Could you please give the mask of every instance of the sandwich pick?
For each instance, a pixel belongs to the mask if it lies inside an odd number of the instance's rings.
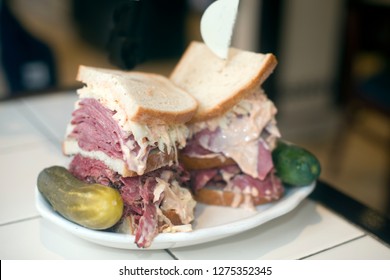
[[[206,10],[203,15],[201,19],[201,24],[200,28],[203,41],[217,56],[223,59],[227,59],[229,49],[233,32],[234,26],[236,19],[239,2],[239,0],[218,0],[210,5]]]

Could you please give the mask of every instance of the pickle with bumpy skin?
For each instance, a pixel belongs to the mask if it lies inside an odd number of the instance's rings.
[[[277,176],[285,183],[292,185],[299,186],[304,186],[309,184],[315,181],[319,176],[321,172],[321,167],[319,162],[315,155],[303,148],[295,145],[279,141],[276,148],[273,150],[272,155],[273,160]]]
[[[118,190],[101,184],[89,184],[82,181],[73,176],[66,168],[59,166],[52,166],[41,171],[38,177],[37,183],[39,192],[52,204],[53,209],[69,220],[87,228],[99,230],[107,229],[115,225],[121,218],[123,211],[123,201]]]

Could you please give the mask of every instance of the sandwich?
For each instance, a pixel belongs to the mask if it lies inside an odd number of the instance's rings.
[[[77,79],[85,85],[77,91],[79,96],[68,127],[63,145],[63,154],[72,157],[68,170],[77,178],[88,183],[99,183],[118,189],[124,202],[123,216],[118,224],[114,227],[115,231],[135,234],[135,241],[139,247],[148,247],[156,235],[161,232],[190,231],[194,215],[195,202],[190,191],[186,187],[189,180],[189,175],[178,162],[178,150],[185,147],[189,132],[185,123],[191,119],[197,108],[196,100],[165,77],[156,74],[137,72],[126,72],[118,70],[80,66]]]
[[[197,201],[207,204],[234,207],[253,207],[280,199],[284,192],[283,185],[275,173],[271,154],[280,135],[275,118],[277,110],[272,101],[268,99],[261,85],[273,71],[278,61],[273,54],[266,54],[256,53],[230,48],[227,60],[223,60],[214,55],[205,44],[198,42],[191,42],[171,74],[170,79],[179,87],[193,96],[198,101],[198,108],[188,125],[190,131],[186,146],[180,150],[179,160],[191,174],[191,186]]]

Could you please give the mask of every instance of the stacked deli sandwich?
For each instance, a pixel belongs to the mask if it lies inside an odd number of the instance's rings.
[[[116,227],[117,231],[135,234],[135,241],[139,247],[148,247],[156,235],[161,232],[190,231],[194,215],[195,202],[189,190],[184,187],[189,179],[189,175],[178,163],[178,150],[185,147],[189,132],[185,123],[193,117],[198,103],[188,94],[176,86],[168,79],[159,75],[136,72],[129,72],[80,66],[77,79],[86,85],[78,91],[79,99],[76,104],[63,146],[63,153],[73,157],[68,170],[80,180],[90,183],[98,183],[118,189],[124,203],[123,217]]]
[[[231,48],[228,59],[224,60],[217,57],[202,43],[192,42],[171,74],[170,79],[155,74],[80,66],[77,79],[85,85],[77,91],[79,96],[68,127],[63,145],[63,153],[72,158],[67,172],[88,185],[97,183],[117,190],[124,205],[119,222],[114,222],[113,231],[134,234],[136,244],[142,248],[149,247],[156,236],[162,232],[191,232],[196,201],[208,204],[236,207],[250,207],[277,200],[283,195],[284,190],[281,182],[275,175],[271,154],[280,135],[275,122],[276,108],[260,87],[276,66],[276,58],[271,54],[258,54]]]
[[[271,154],[280,135],[275,122],[276,107],[267,97],[261,87],[262,84],[274,69],[277,63],[275,57],[271,54],[260,54],[231,48],[227,60],[223,60],[214,55],[202,42],[192,42],[173,71],[170,78],[175,84],[189,93],[198,101],[199,106],[189,125],[190,136],[186,146],[181,151],[180,159],[184,165],[191,173],[191,184],[197,201],[208,204],[238,207],[253,207],[257,205],[277,200],[283,195],[284,190],[281,182],[275,175]]]

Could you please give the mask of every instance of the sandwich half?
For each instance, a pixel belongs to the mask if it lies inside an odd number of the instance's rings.
[[[227,60],[223,60],[214,55],[202,42],[192,42],[187,49],[171,74],[170,79],[178,86],[193,96],[198,102],[198,108],[189,125],[190,133],[187,144],[180,152],[180,160],[191,173],[191,184],[197,201],[209,204],[236,207],[253,207],[257,205],[277,200],[283,195],[284,189],[281,182],[275,175],[271,154],[280,135],[275,118],[277,111],[272,101],[268,99],[261,86],[277,65],[275,55],[249,52],[231,48]]]
[[[184,148],[189,131],[185,123],[191,119],[197,108],[196,100],[165,77],[155,74],[136,72],[128,72],[84,66],[80,66],[77,79],[86,85],[78,91],[79,98],[75,105],[71,121],[68,126],[63,146],[64,154],[73,157],[68,170],[76,177],[86,182],[108,185],[119,190],[124,202],[124,215],[115,230],[134,234],[138,247],[148,247],[159,232],[190,231],[194,213],[195,202],[189,190],[185,188],[189,178],[188,174],[178,163],[178,148]]]
[[[80,98],[73,113],[73,119],[68,127],[63,147],[64,153],[68,155],[80,154],[90,158],[98,159],[111,166],[113,170],[127,177],[143,174],[175,162],[177,157],[176,147],[184,147],[188,130],[184,123],[191,119],[197,107],[196,101],[166,78],[156,74],[136,72],[128,72],[84,66],[80,66],[77,79],[86,85],[77,91]]]

